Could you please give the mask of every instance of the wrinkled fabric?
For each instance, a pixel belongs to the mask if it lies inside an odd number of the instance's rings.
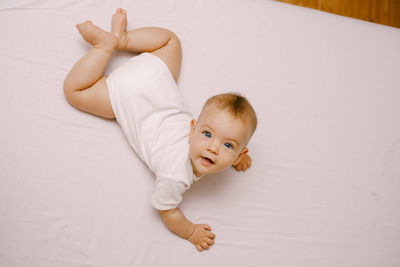
[[[394,28],[273,1],[253,0],[88,1],[0,0],[0,24],[2,28],[0,47],[0,266],[15,267],[204,266],[237,266],[312,267],[331,266],[400,267],[400,122],[400,49],[400,30]],[[155,189],[155,176],[133,150],[117,122],[96,117],[77,110],[66,102],[62,88],[64,79],[72,67],[90,48],[76,31],[75,24],[90,20],[100,27],[110,31],[110,16],[120,6],[128,11],[128,29],[147,26],[166,27],[175,32],[181,40],[183,51],[182,69],[178,84],[182,100],[196,119],[207,97],[223,92],[236,91],[246,96],[257,111],[259,125],[248,146],[253,166],[244,173],[230,169],[222,173],[203,177],[185,192],[179,208],[191,222],[209,224],[216,236],[215,243],[208,251],[199,253],[191,243],[178,237],[169,231],[149,201]],[[116,50],[106,70],[106,76],[132,58],[136,54]]]

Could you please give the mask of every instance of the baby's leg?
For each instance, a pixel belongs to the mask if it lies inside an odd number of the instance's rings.
[[[117,41],[116,37],[112,34],[105,31],[88,21],[87,22],[76,25],[84,40],[85,40],[93,46],[90,51],[79,60],[71,70],[64,83],[68,85],[68,90],[78,91],[86,89],[91,86],[101,78],[114,49],[116,47]]]
[[[114,35],[99,28],[89,21],[76,25],[84,40],[93,45],[90,51],[79,60],[73,67],[67,76],[64,82],[64,90],[66,98],[72,105],[81,110],[103,117],[110,118],[114,118],[109,97],[106,83],[103,74],[105,69],[114,49],[118,45],[118,40]]]
[[[117,49],[134,51],[137,52],[149,52],[161,58],[168,67],[175,80],[178,80],[181,64],[181,45],[179,39],[174,33],[167,29],[154,27],[148,27],[132,30],[127,32],[127,14],[124,9],[118,8],[112,18],[112,32],[118,39]]]

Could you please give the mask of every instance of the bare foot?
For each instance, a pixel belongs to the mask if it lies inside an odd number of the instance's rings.
[[[108,50],[112,50],[117,46],[118,42],[118,41],[115,36],[111,33],[105,31],[95,25],[90,21],[87,21],[81,24],[77,24],[76,26],[85,41],[86,41],[95,47],[104,49]]]
[[[119,42],[121,42],[126,39],[127,29],[127,11],[121,8],[118,8],[114,14],[113,13],[111,24],[112,24],[111,29],[111,33],[115,35]],[[121,47],[121,44],[117,45]]]

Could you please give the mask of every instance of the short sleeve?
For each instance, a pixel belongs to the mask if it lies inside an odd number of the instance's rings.
[[[157,178],[156,181],[155,190],[151,197],[151,202],[154,207],[159,210],[168,210],[173,209],[178,207],[182,200],[182,194],[186,191],[186,187],[184,183],[179,181],[172,180],[167,178]]]

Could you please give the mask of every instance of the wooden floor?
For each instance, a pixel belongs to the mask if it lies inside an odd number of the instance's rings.
[[[400,28],[400,0],[275,0],[278,1],[293,4],[316,9],[340,15],[351,17],[368,21]]]

